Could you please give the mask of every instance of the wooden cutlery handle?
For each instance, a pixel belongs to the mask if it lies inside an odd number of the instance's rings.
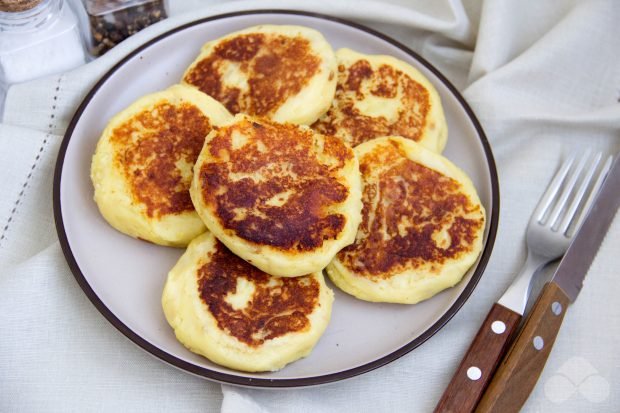
[[[500,412],[505,413],[518,412],[524,404],[536,383],[543,369],[559,331],[569,301],[568,297],[554,281],[546,284],[525,322],[523,327],[498,369],[475,412]]]
[[[521,319],[521,315],[499,304],[495,303],[491,309],[455,373],[434,412],[473,412],[502,357],[508,349],[508,345]]]

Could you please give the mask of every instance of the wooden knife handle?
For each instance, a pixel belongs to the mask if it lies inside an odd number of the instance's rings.
[[[434,412],[456,412],[460,413],[473,412],[502,357],[508,349],[508,345],[518,326],[521,319],[521,315],[495,302],[471,344],[437,406]]]
[[[547,360],[560,328],[569,301],[568,297],[554,281],[545,285],[535,304],[526,320],[522,329],[495,374],[476,410],[477,413],[488,412],[498,412],[507,413],[519,411],[529,396],[539,377]]]

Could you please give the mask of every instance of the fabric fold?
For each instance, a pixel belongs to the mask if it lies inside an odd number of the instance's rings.
[[[3,337],[0,341],[0,411],[200,411],[229,413],[246,412],[431,412],[490,306],[500,296],[518,270],[525,255],[524,231],[534,206],[563,156],[570,150],[600,149],[608,153],[620,152],[620,25],[620,3],[612,0],[518,3],[499,1],[326,1],[227,1],[176,0],[171,3],[171,17],[138,33],[100,58],[74,71],[16,85],[9,89],[0,131],[0,269],[0,315]],[[480,120],[493,149],[500,179],[501,195],[500,224],[491,260],[474,293],[450,322],[423,345],[389,365],[348,380],[318,387],[281,390],[250,389],[216,384],[172,368],[147,355],[110,325],[81,291],[64,260],[54,226],[52,202],[53,177],[59,145],[76,110],[97,81],[119,61],[145,42],[189,21],[225,13],[258,9],[290,9],[326,14],[364,24],[395,38],[430,61],[457,86]],[[546,368],[523,410],[552,412],[619,411],[620,403],[616,396],[602,391],[620,387],[618,340],[620,333],[620,307],[612,305],[620,294],[615,255],[620,243],[620,221],[617,217],[591,269],[580,298],[571,306]],[[572,366],[585,364],[600,384],[594,397],[589,385],[570,378]],[[451,125],[449,139],[459,139],[458,127]]]

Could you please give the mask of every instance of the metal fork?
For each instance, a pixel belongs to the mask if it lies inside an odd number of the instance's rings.
[[[546,190],[530,219],[526,234],[527,258],[521,270],[513,282],[500,299],[498,303],[523,315],[530,293],[533,277],[542,266],[563,255],[569,246],[574,234],[578,228],[611,165],[612,157],[608,158],[593,186],[591,184],[602,157],[602,153],[598,152],[592,158],[591,151],[587,150],[580,158],[574,153],[563,163]],[[586,191],[592,186],[587,197]]]
[[[608,158],[595,179],[603,153],[592,154],[589,149],[579,158],[575,152],[564,162],[552,180],[531,217],[526,231],[527,258],[522,268],[502,297],[492,307],[470,346],[436,408],[434,412],[470,412],[474,410],[485,390],[499,362],[507,350],[512,337],[516,331],[525,310],[534,276],[541,267],[564,254],[581,222],[584,218],[611,165],[612,157]]]

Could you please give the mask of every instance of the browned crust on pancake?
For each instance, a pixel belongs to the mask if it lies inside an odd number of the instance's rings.
[[[390,141],[388,145],[380,145],[360,159],[360,168],[364,182],[362,221],[356,242],[342,250],[337,257],[354,274],[372,279],[385,279],[407,270],[422,268],[432,273],[438,271],[436,266],[470,252],[474,242],[484,224],[484,218],[474,219],[463,216],[476,216],[481,210],[479,205],[475,205],[460,191],[461,185],[456,181],[409,159],[396,142]],[[444,248],[436,244],[432,237],[434,232],[448,225],[451,244]],[[374,169],[386,166],[377,179],[368,180]],[[371,208],[373,204],[377,205],[373,219]],[[403,224],[404,216],[411,220],[410,224]]]
[[[321,59],[314,53],[308,40],[300,36],[289,36],[259,33],[237,35],[218,44],[210,55],[200,61],[185,75],[184,81],[195,86],[223,104],[233,114],[243,112],[251,115],[270,116],[289,98],[299,93],[319,70]],[[235,87],[227,87],[222,83],[221,70],[227,62],[233,62],[239,65],[239,70],[248,77],[248,91],[244,92]]]
[[[291,333],[307,331],[310,327],[309,316],[318,304],[320,285],[317,280],[309,276],[290,278],[281,278],[273,277],[257,269],[232,253],[220,242],[216,241],[214,250],[208,258],[208,262],[201,266],[198,272],[198,286],[199,296],[215,319],[219,328],[249,346],[258,347],[266,341]],[[237,280],[241,276],[254,284],[255,290],[246,308],[235,310],[225,299],[227,295],[236,293]]]
[[[196,107],[187,103],[174,105],[163,101],[133,116],[112,131],[110,141],[115,150],[114,162],[124,175],[135,202],[145,205],[147,217],[159,218],[165,215],[181,213],[194,210],[189,193],[189,189],[192,176],[183,176],[182,171],[174,164],[180,160],[193,166],[204,143],[205,137],[211,129],[210,120]]]
[[[341,64],[338,67],[338,79],[335,98],[332,106],[327,113],[311,126],[321,133],[339,136],[353,147],[377,137],[395,135],[418,141],[422,139],[430,111],[431,105],[430,95],[426,88],[405,73],[388,65],[382,64],[374,70],[368,60],[360,59],[348,68]],[[368,94],[387,98],[394,98],[398,96],[398,89],[402,90],[401,102],[403,106],[395,122],[390,122],[383,116],[373,117],[362,114],[355,106],[355,101],[363,100]],[[368,81],[373,86],[369,89],[364,86]]]
[[[354,158],[353,150],[337,138],[325,136],[322,152],[329,160],[318,161],[317,156],[316,137],[313,131],[288,124],[278,124],[262,119],[243,119],[235,124],[218,129],[210,140],[207,147],[214,160],[202,164],[199,171],[200,193],[204,202],[225,230],[233,231],[241,238],[258,245],[266,245],[280,249],[300,252],[314,250],[321,247],[325,241],[338,239],[344,228],[347,217],[339,213],[330,213],[329,208],[346,200],[350,190],[343,184],[344,178],[338,174],[346,163]],[[251,138],[246,145],[238,149],[233,149],[232,137],[235,132]],[[265,178],[258,182],[248,176],[237,180],[230,179],[231,174],[252,174],[261,173]],[[268,202],[283,193],[289,194],[282,205],[276,206]],[[246,216],[238,217],[237,208],[241,208],[248,212]]]

